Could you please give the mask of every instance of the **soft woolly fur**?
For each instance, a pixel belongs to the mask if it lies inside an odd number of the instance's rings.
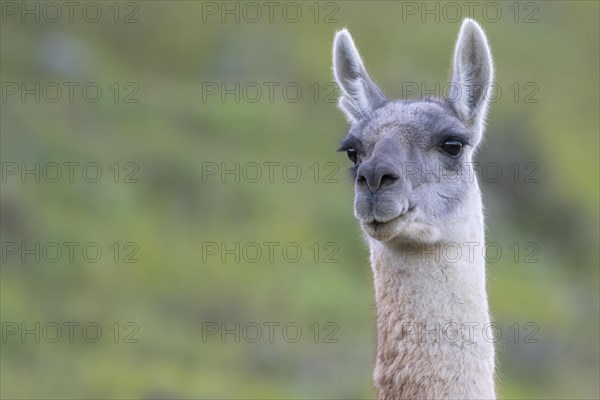
[[[374,281],[377,313],[377,345],[374,380],[379,400],[418,399],[495,399],[494,373],[495,369],[493,340],[489,332],[490,319],[486,291],[484,243],[484,222],[480,190],[472,166],[473,153],[482,138],[494,74],[491,53],[484,32],[475,21],[468,19],[463,22],[456,44],[453,58],[450,99],[388,100],[369,76],[348,30],[336,33],[333,49],[333,72],[340,89],[339,106],[350,122],[350,129],[340,148],[354,161],[355,193],[354,212],[369,244]],[[460,152],[455,156],[444,149],[455,146],[460,141]]]

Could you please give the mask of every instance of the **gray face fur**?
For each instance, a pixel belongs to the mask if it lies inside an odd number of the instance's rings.
[[[340,151],[346,151],[354,164],[351,170],[355,180],[355,214],[365,232],[374,240],[433,243],[452,236],[461,225],[469,222],[469,214],[481,213],[480,194],[472,166],[472,154],[482,135],[493,78],[492,58],[484,33],[476,22],[468,19],[463,22],[456,45],[453,63],[450,99],[428,99],[419,101],[387,100],[368,74],[350,35],[345,29],[337,33],[334,41],[333,58],[334,75],[340,89],[339,106],[351,124],[350,130],[340,147]]]

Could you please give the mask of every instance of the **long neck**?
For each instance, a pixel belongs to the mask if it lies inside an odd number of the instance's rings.
[[[485,266],[483,220],[481,212],[474,215],[466,226],[472,227],[458,240],[448,241],[430,245],[408,244],[393,244],[371,241],[371,256],[376,294],[378,343],[374,379],[380,400],[403,399],[495,399],[493,331],[490,321],[485,285]]]

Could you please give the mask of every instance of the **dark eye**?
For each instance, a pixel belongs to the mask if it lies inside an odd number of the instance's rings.
[[[354,164],[358,163],[357,162],[357,154],[356,150],[352,148],[349,148],[345,151],[347,151],[347,155],[350,161]]]
[[[454,140],[446,140],[441,146],[442,150],[452,157],[455,157],[459,155],[461,151],[463,145],[461,142]]]

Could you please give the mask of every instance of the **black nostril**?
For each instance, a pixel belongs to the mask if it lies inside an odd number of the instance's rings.
[[[393,184],[394,182],[398,180],[398,176],[396,175],[390,174],[386,174],[382,176],[380,186],[389,186]]]
[[[365,183],[367,181],[365,177],[366,176],[360,175],[358,175],[356,179],[358,183]]]

